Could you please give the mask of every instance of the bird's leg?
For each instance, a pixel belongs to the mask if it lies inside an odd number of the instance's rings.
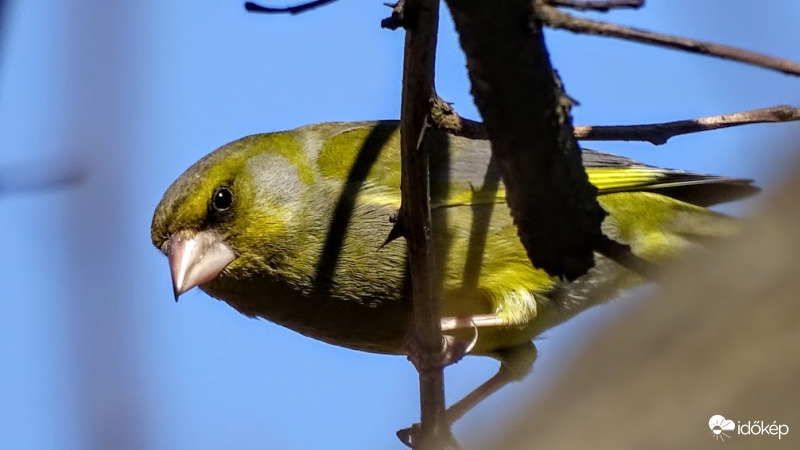
[[[522,380],[531,370],[538,352],[532,342],[528,344],[503,350],[494,355],[501,363],[497,373],[485,382],[447,409],[446,414],[447,420],[451,425],[479,403],[509,383]]]
[[[456,363],[466,355],[474,346],[477,341],[478,335],[478,326],[472,323],[467,318],[467,323],[474,331],[473,336],[469,339],[459,338],[455,336],[444,334],[441,351],[432,357],[429,353],[420,348],[419,344],[412,330],[405,340],[403,346],[403,352],[416,368],[418,372],[441,368]],[[450,319],[444,319],[442,325],[442,332],[455,329],[453,328],[445,328],[445,320],[452,320]]]
[[[500,361],[501,365],[496,374],[482,384],[446,410],[447,421],[451,425],[479,403],[509,383],[523,379],[531,370],[538,352],[532,342],[527,344],[498,351],[492,356]],[[451,357],[456,356],[458,358],[447,363],[450,364],[456,362],[468,352],[476,342],[480,328],[506,325],[507,323],[494,314],[472,316],[468,318],[458,318],[450,317],[442,319],[442,328],[443,332],[467,329],[472,328],[475,333],[469,345],[465,347],[462,340],[446,335],[443,353]],[[411,448],[420,425],[415,424],[410,427],[397,432],[398,439]],[[461,353],[457,355],[458,351],[451,351],[455,347],[466,349]],[[418,365],[409,352],[409,360]]]
[[[493,314],[483,314],[467,317],[446,317],[441,320],[441,327],[444,334],[443,338],[442,351],[432,359],[429,354],[421,349],[412,331],[404,340],[403,351],[418,371],[423,371],[447,366],[456,363],[468,353],[477,342],[479,330],[482,328],[499,326],[508,324],[504,320]],[[474,334],[468,339],[461,338],[445,333],[458,330],[472,330]]]
[[[477,334],[478,329],[487,327],[507,325],[507,322],[494,314],[482,314],[463,318],[457,317],[446,317],[441,320],[441,326],[444,333],[450,331],[474,328]]]

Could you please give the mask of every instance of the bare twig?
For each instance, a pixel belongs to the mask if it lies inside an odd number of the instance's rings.
[[[592,11],[607,12],[611,9],[620,9],[624,8],[637,9],[644,5],[644,0],[612,0],[604,1],[600,0],[592,1],[570,0],[548,0],[549,5],[571,8],[576,10],[585,11],[591,10]]]
[[[316,0],[289,7],[268,7],[259,5],[253,2],[245,2],[245,9],[249,12],[265,13],[274,14],[286,13],[294,15],[298,14],[327,5],[338,0]]]
[[[609,126],[579,125],[574,127],[575,136],[577,140],[598,141],[644,141],[660,146],[674,136],[757,123],[780,123],[800,120],[800,109],[787,105],[779,105],[770,107],[727,114],[660,123]],[[459,116],[449,103],[436,96],[432,101],[431,112],[432,126],[452,134],[472,139],[488,140],[485,128],[482,123]]]
[[[399,217],[407,243],[414,315],[414,327],[417,351],[424,352],[431,362],[443,354],[443,337],[441,329],[439,299],[434,296],[435,266],[431,232],[431,221],[428,155],[424,140],[429,107],[429,99],[433,92],[435,55],[438,27],[439,0],[407,0],[404,6],[406,17],[410,14],[416,17],[412,27],[406,24],[401,114],[401,187],[402,199]],[[419,432],[414,436],[413,445],[419,449],[441,449],[454,443],[445,414],[444,380],[443,367],[437,366],[419,371],[421,416]]]
[[[756,123],[774,123],[794,121],[800,120],[800,109],[785,105],[746,111],[723,115],[711,116],[693,119],[661,123],[620,126],[581,126],[575,127],[576,138],[580,140],[591,140],[646,141],[656,145],[664,144],[672,137],[680,135]]]
[[[577,33],[620,38],[627,40],[681,50],[689,52],[708,55],[749,64],[778,71],[792,75],[800,75],[800,64],[792,61],[738,48],[676,36],[661,34],[635,28],[575,17],[551,6],[543,5],[541,15],[542,21],[548,26],[567,30]]]

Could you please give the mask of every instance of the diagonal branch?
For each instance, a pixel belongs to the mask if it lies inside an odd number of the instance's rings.
[[[542,5],[541,12],[541,19],[548,27],[564,29],[577,33],[620,38],[632,41],[718,57],[724,59],[736,61],[778,71],[792,75],[800,75],[800,64],[792,61],[734,47],[701,41],[683,37],[661,34],[635,28],[575,17],[549,5]]]
[[[262,6],[253,2],[245,2],[245,9],[249,12],[275,14],[286,13],[294,15],[298,14],[327,5],[338,0],[316,0],[289,7],[270,7]]]
[[[534,17],[534,7],[529,0],[507,0],[500,2],[461,0],[447,0],[465,53],[475,102],[485,122],[486,131],[491,141],[492,154],[497,162],[507,191],[507,202],[522,242],[532,263],[552,275],[572,279],[582,275],[594,264],[593,248],[601,233],[600,227],[604,214],[596,199],[596,189],[589,182],[582,165],[580,151],[573,134],[570,110],[571,104],[553,70],[544,41],[540,22]]]

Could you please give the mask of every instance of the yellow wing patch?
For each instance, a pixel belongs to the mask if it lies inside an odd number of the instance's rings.
[[[648,167],[630,167],[626,168],[587,168],[587,173],[590,183],[597,187],[600,194],[631,191],[641,187],[652,186],[665,177],[663,173]],[[445,201],[432,202],[432,208],[464,206],[469,206],[478,204],[501,203],[506,203],[506,192],[502,185],[495,191],[485,191],[471,186],[465,189],[452,189]],[[392,188],[376,189],[372,186],[367,192],[362,192],[360,200],[365,202],[400,208],[400,191]]]
[[[600,194],[632,190],[634,188],[651,185],[655,183],[664,176],[661,172],[645,167],[639,168],[635,167],[623,168],[591,168],[587,169],[587,173],[590,183],[597,187]]]

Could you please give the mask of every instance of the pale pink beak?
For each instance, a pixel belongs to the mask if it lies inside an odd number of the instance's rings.
[[[168,257],[172,279],[174,296],[176,301],[180,295],[194,287],[207,283],[213,279],[229,264],[236,259],[236,255],[217,233],[209,231],[202,231],[195,234],[187,232],[174,233],[170,238],[166,247],[166,253]]]

